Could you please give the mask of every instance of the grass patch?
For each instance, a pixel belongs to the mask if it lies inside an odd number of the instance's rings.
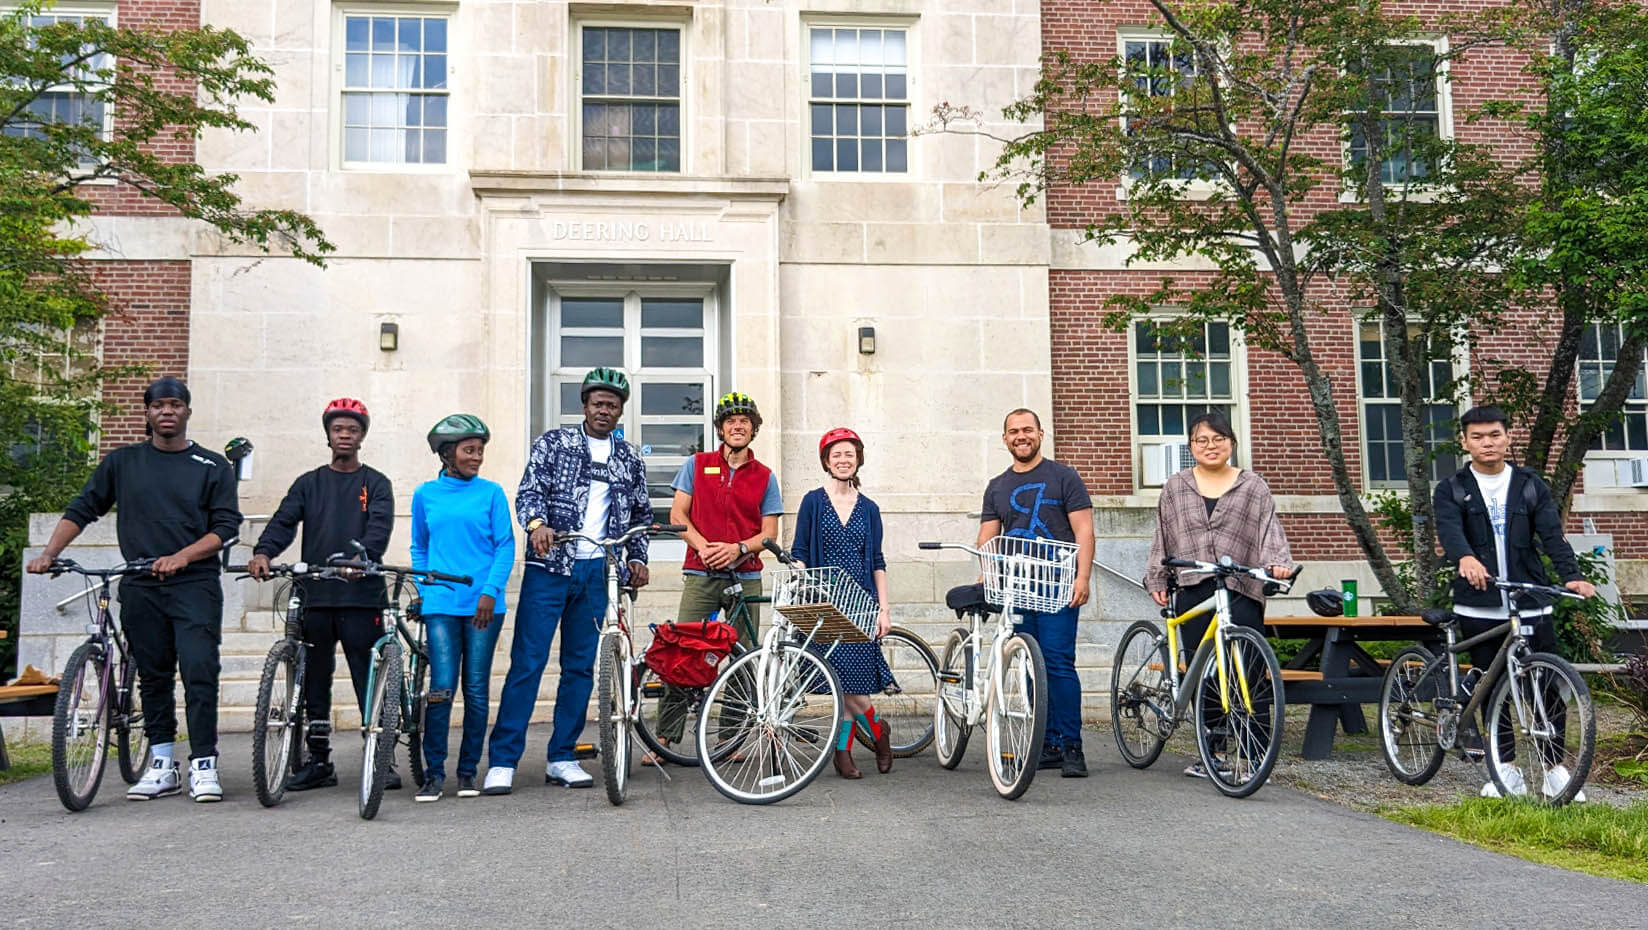
[[[0,786],[51,772],[51,755],[50,744],[43,742],[8,742],[5,747],[11,763],[10,769],[0,770]]]
[[[1579,804],[1554,810],[1519,801],[1473,798],[1454,805],[1435,805],[1389,809],[1380,812],[1390,819],[1432,831],[1499,852],[1541,863],[1601,876],[1648,883],[1648,802],[1621,809],[1602,804]]]

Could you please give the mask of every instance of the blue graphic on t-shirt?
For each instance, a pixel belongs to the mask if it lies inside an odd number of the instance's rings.
[[[1041,509],[1045,506],[1061,507],[1062,500],[1044,496],[1047,486],[1045,482],[1021,484],[1009,494],[1009,505],[1018,513],[1026,514],[1029,518],[1028,527],[1009,529],[1005,535],[1023,538],[1050,538],[1054,535],[1050,527],[1040,516]],[[1035,495],[1030,507],[1020,503],[1020,497],[1027,491],[1033,491]]]
[[[1505,500],[1493,495],[1484,495],[1489,518],[1494,532],[1500,539],[1504,539],[1507,529],[1507,508]]]

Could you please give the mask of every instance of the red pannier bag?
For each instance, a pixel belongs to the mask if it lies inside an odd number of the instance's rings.
[[[705,620],[695,622],[658,624],[652,625],[654,637],[645,654],[645,662],[663,682],[679,687],[706,688],[717,678],[720,662],[729,655],[738,637],[732,626],[717,620]]]

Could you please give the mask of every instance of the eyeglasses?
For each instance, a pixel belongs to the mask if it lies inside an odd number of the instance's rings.
[[[1198,447],[1210,447],[1227,443],[1229,438],[1221,435],[1215,435],[1213,436],[1203,436],[1190,440],[1191,444]]]

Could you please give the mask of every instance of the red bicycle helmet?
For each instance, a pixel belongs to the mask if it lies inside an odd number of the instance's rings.
[[[819,443],[819,454],[821,465],[828,469],[827,458],[829,448],[836,443],[844,441],[851,442],[857,451],[858,462],[861,467],[864,462],[864,445],[860,436],[851,429],[841,427],[828,430],[822,437]]]
[[[367,407],[361,401],[346,397],[342,397],[330,401],[323,412],[322,419],[323,429],[328,429],[331,421],[338,416],[349,416],[355,418],[361,425],[363,434],[369,429],[370,417]]]

